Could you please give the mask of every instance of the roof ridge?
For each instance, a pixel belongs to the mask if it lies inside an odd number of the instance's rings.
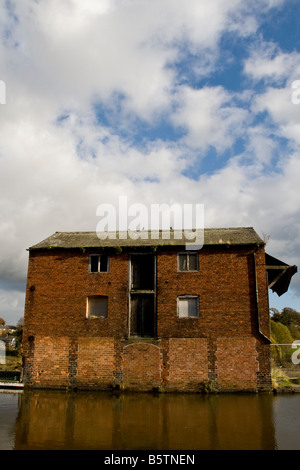
[[[253,227],[229,227],[221,228],[208,227],[203,229],[186,229],[178,230],[170,229],[148,230],[134,231],[136,230],[112,231],[102,232],[103,237],[95,231],[57,232],[28,249],[72,248],[92,248],[125,246],[129,247],[136,246],[156,246],[154,245],[166,246],[199,245],[259,245],[264,244],[263,240],[258,236]],[[191,240],[189,234],[194,230],[196,240]],[[159,235],[154,238],[153,234],[158,233]],[[168,233],[170,236],[163,236]],[[180,231],[180,236],[177,235]]]

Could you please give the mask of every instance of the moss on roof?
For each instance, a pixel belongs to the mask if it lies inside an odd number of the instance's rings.
[[[116,235],[111,232],[107,232],[102,238],[98,236],[96,232],[56,232],[44,240],[30,247],[29,250],[54,249],[60,248],[63,249],[117,247],[152,246],[181,246],[194,241],[184,237],[184,231],[171,231],[160,232],[156,238],[151,238],[151,232],[117,232]],[[201,240],[205,246],[212,245],[264,245],[263,241],[258,235],[252,227],[238,227],[234,228],[210,228],[204,229],[204,237],[200,230],[197,233],[197,240]]]

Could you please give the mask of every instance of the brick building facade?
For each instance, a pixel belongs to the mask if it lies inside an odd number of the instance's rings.
[[[183,241],[174,238],[156,240],[123,238],[100,240],[94,232],[58,232],[29,249],[29,257],[23,341],[24,363],[23,379],[25,386],[58,388],[187,391],[217,390],[222,391],[246,390],[250,391],[269,390],[271,386],[269,344],[268,272],[271,277],[273,290],[285,291],[296,268],[288,266],[266,255],[263,242],[252,228],[205,229],[204,246],[199,250],[186,250]],[[268,260],[274,263],[271,267],[267,265]]]

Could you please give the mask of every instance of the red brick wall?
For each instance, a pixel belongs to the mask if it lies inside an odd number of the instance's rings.
[[[69,339],[65,337],[53,337],[38,335],[34,339],[35,345],[34,360],[32,376],[32,381],[37,385],[43,385],[57,387],[68,386],[68,371],[69,343]]]
[[[257,380],[258,364],[255,338],[251,337],[242,337],[238,338],[236,336],[232,337],[219,337],[217,341],[217,364],[218,384],[220,388],[228,390],[249,390],[257,388]]]
[[[122,384],[125,389],[138,390],[147,390],[160,387],[162,382],[161,379],[161,349],[155,345],[146,343],[134,343],[126,345],[123,349],[122,360],[122,368],[123,380]]]
[[[199,272],[177,272],[177,250],[157,250],[157,339],[152,341],[154,346],[147,343],[133,344],[127,339],[128,323],[128,253],[111,253],[109,273],[88,273],[88,266],[89,250],[50,250],[30,253],[25,311],[24,346],[24,382],[35,386],[94,387],[104,388],[118,386],[135,389],[157,387],[168,389],[194,390],[211,381],[221,389],[231,388],[250,389],[270,387],[269,345],[262,334],[269,337],[268,300],[263,248],[258,248],[254,259],[254,248],[204,247],[199,253]],[[177,296],[186,294],[198,295],[200,300],[200,318],[177,318]],[[108,318],[87,319],[85,314],[88,295],[108,295]],[[240,364],[244,360],[247,366],[244,374],[240,375]],[[230,358],[230,368],[227,367]]]
[[[199,391],[199,384],[202,384],[208,381],[208,365],[207,338],[171,338],[169,341],[169,373],[168,382],[169,388],[173,388],[179,390],[192,390]]]
[[[127,326],[127,285],[128,271],[126,254],[116,255],[111,259],[109,273],[88,273],[89,253],[76,250],[69,252],[51,250],[42,252],[31,252],[29,260],[26,303],[25,307],[26,325],[31,334],[43,334],[77,336],[109,336],[120,337],[124,336]],[[109,309],[111,313],[107,319],[86,319],[87,296],[102,295],[109,297]],[[30,291],[30,286],[34,286],[34,292]]]
[[[188,337],[192,336],[231,335],[251,335],[255,328],[256,316],[253,255],[252,251],[248,249],[202,249],[199,254],[199,272],[177,272],[176,253],[171,251],[158,257],[157,263],[158,331],[158,336]],[[198,294],[200,301],[200,319],[177,319],[176,310],[177,295]]]
[[[113,376],[114,368],[114,338],[94,338],[79,337],[78,342],[77,369],[77,377],[76,386],[81,387],[99,387],[108,386],[112,384],[114,380]]]

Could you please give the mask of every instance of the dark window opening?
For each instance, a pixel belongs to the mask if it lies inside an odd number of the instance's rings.
[[[197,271],[198,269],[198,253],[179,253],[178,256],[178,270],[181,271]]]
[[[108,257],[106,254],[103,254],[99,255],[90,255],[90,272],[94,273],[97,272],[108,272]]]
[[[154,290],[154,270],[155,272],[154,263],[154,255],[149,254],[141,254],[139,255],[131,255],[131,268],[132,272],[131,281],[131,289],[138,290]]]

